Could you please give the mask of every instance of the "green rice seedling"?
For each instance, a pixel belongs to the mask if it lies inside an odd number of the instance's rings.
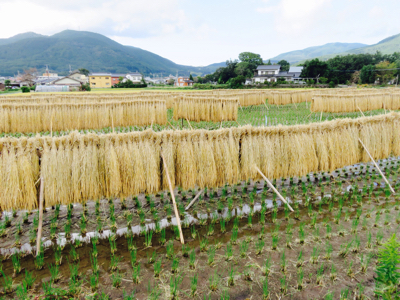
[[[311,218],[313,215],[313,206],[311,202],[308,204],[308,216]]]
[[[313,249],[310,259],[310,263],[315,264],[317,264],[319,260],[319,256],[320,250],[318,247],[313,247]]]
[[[231,266],[231,269],[228,276],[228,286],[234,286],[235,284],[235,275],[234,277],[235,272],[233,268],[233,266]]]
[[[256,243],[256,255],[260,255],[262,252],[265,244],[264,240],[258,240]]]
[[[317,218],[317,214],[314,214],[311,221],[310,226],[310,228],[315,228],[316,226]]]
[[[354,245],[352,249],[352,252],[357,253],[361,252],[360,251],[360,246],[361,242],[359,237],[357,236],[359,235],[355,235],[354,240]]]
[[[249,246],[249,243],[245,240],[244,239],[240,245],[240,255],[243,259],[244,258],[246,257]]]
[[[127,227],[131,227],[132,226],[133,218],[133,214],[129,212],[126,214],[127,226]]]
[[[3,280],[3,284],[4,292],[5,294],[9,294],[13,292],[14,291],[13,284],[13,280],[11,276],[7,276],[3,271],[1,271]]]
[[[67,221],[64,226],[65,237],[68,239],[71,237],[71,223]]]
[[[210,246],[212,247],[209,247],[208,252],[208,264],[209,266],[213,266],[214,265],[214,261],[215,255],[216,250],[214,246]]]
[[[196,265],[195,253],[195,249],[193,248],[189,255],[189,265],[190,269],[195,269]]]
[[[335,224],[339,224],[340,222],[341,217],[342,213],[341,209],[340,208],[335,216],[334,220]]]
[[[216,272],[216,270],[213,275],[210,276],[209,281],[209,289],[214,292],[214,291],[218,290],[218,286],[219,286],[220,279]]]
[[[149,230],[145,232],[145,239],[144,244],[146,248],[148,248],[152,247],[152,241],[153,231],[151,230]]]
[[[130,252],[130,256],[131,266],[134,268],[137,264],[137,250],[135,249],[136,250],[131,250]]]
[[[252,226],[252,216],[250,213],[248,216],[248,221],[247,226],[250,228],[252,228],[253,224]]]
[[[27,290],[30,290],[33,286],[34,283],[36,279],[36,277],[33,277],[33,272],[28,272],[26,269],[25,272],[25,276],[22,282],[23,286],[25,286]],[[1,270],[0,272],[2,272]]]
[[[324,258],[324,259],[329,260],[331,259],[331,254],[332,256],[333,249],[332,245],[328,242],[326,244],[326,254]]]
[[[327,239],[331,239],[332,235],[332,227],[330,223],[326,223],[326,233],[325,238]]]
[[[35,268],[38,270],[42,270],[44,265],[44,251],[41,245],[41,250],[35,258]]]
[[[89,278],[89,281],[92,292],[95,292],[97,290],[99,282],[99,277],[98,273],[92,273]]]
[[[265,224],[265,220],[266,216],[265,217],[266,212],[266,208],[264,207],[263,207],[260,212],[259,221],[259,223],[263,225]],[[265,203],[264,201],[263,203]]]
[[[234,219],[233,229],[239,229],[239,218],[236,216]]]
[[[208,227],[208,230],[207,235],[210,236],[214,235],[214,224],[212,223],[210,223]]]
[[[177,273],[179,269],[179,258],[176,256],[175,255],[172,259],[172,263],[171,270],[172,273]]]
[[[111,274],[112,283],[113,287],[118,288],[121,286],[122,279],[122,275],[117,271]]]
[[[117,250],[116,237],[114,235],[110,235],[109,237],[109,241],[110,249],[111,254],[115,254]]]
[[[316,284],[320,286],[324,285],[323,284],[324,270],[324,264],[321,264],[319,268],[317,269]]]
[[[238,234],[238,229],[236,228],[234,228],[232,229],[231,242],[234,246],[235,245],[237,244]]]
[[[303,290],[303,283],[304,273],[302,267],[300,267],[297,271],[297,288],[299,291]]]
[[[275,210],[272,210],[272,214],[271,215],[272,219],[272,223],[276,223],[277,217],[277,210],[273,209]]]
[[[180,232],[178,226],[173,226],[173,228],[175,240],[180,240]]]
[[[376,239],[376,245],[380,246],[382,245],[383,235],[384,237],[383,233],[383,232],[384,231],[380,230],[377,232]]]
[[[50,271],[51,276],[51,280],[53,283],[57,283],[61,278],[61,275],[59,271],[59,266],[51,264],[48,266]]]
[[[331,267],[330,279],[333,281],[335,281],[337,278],[337,272],[336,268],[334,264],[332,264]]]
[[[60,266],[62,263],[62,250],[60,246],[57,246],[54,252],[55,261],[55,265]]]
[[[79,263],[75,264],[72,263],[71,265],[69,262],[70,276],[71,280],[78,280],[80,276],[79,273]]]
[[[111,272],[117,271],[119,268],[119,263],[121,262],[122,258],[123,257],[119,257],[111,254],[110,264],[110,268],[109,266]]]
[[[297,256],[297,260],[296,267],[298,268],[302,267],[304,263],[303,256],[303,254],[302,249],[299,253],[298,258]]]
[[[16,289],[15,292],[16,297],[19,299],[29,299],[28,294],[28,292],[26,288],[23,284],[19,284]]]
[[[391,219],[391,215],[388,213],[385,214],[385,218],[384,225],[388,226],[386,225],[390,225]]]
[[[270,293],[268,283],[268,277],[266,277],[263,283],[263,287],[262,285],[263,290],[263,294],[262,299],[265,300],[269,300],[270,298]]]
[[[287,268],[286,265],[286,258],[285,251],[282,252],[281,261],[281,267],[280,269],[282,273],[286,273]]]
[[[325,297],[324,300],[333,300],[334,298],[333,299],[333,295],[334,297],[333,292],[329,291],[328,292]]]
[[[222,218],[221,217],[220,222],[221,233],[225,233],[226,231],[226,225],[225,220],[226,219]]]
[[[200,242],[200,251],[202,252],[206,252],[208,249],[208,240],[204,238],[205,239],[201,239]]]
[[[15,253],[11,256],[14,273],[14,275],[16,275],[20,273],[22,268],[21,269],[20,257],[19,253]]]
[[[346,235],[346,231],[343,225],[341,224],[339,224],[338,227],[338,235],[343,237],[344,236]]]
[[[265,228],[266,227],[262,226],[260,232],[258,236],[258,240],[263,240],[265,235]]]
[[[349,298],[349,289],[347,288],[343,289],[342,288],[340,295],[340,300],[348,300]]]
[[[81,214],[80,223],[80,230],[82,235],[85,235],[87,231],[86,226],[87,228],[87,223],[86,216],[83,214]]]
[[[348,208],[346,208],[344,220],[347,222],[350,220],[350,215],[351,213]]]
[[[267,277],[270,275],[271,271],[272,263],[271,258],[268,257],[265,261],[263,270],[262,271],[263,275]]]
[[[375,217],[375,220],[373,226],[376,227],[380,227],[379,224],[381,216],[381,215],[377,213]]]
[[[347,257],[348,254],[350,250],[352,243],[353,245],[354,240],[351,240],[350,242],[345,245],[341,245],[340,248],[340,250],[338,254],[339,257],[343,257],[343,258]]]
[[[190,246],[186,244],[182,245],[182,256],[187,258],[188,257],[189,257]]]
[[[75,248],[79,248],[83,246],[83,244],[79,238],[78,238],[74,240],[74,244]]]
[[[197,232],[194,225],[193,227],[192,225],[191,230],[191,235],[193,239],[196,239],[197,236]]]
[[[22,227],[20,222],[17,223],[16,232],[19,236],[20,235],[22,234]]]
[[[319,242],[321,240],[320,235],[320,230],[319,226],[315,226],[315,228],[313,234],[314,240],[315,242]]]
[[[352,233],[356,233],[358,231],[359,219],[353,219],[352,224]]]
[[[367,220],[367,219],[364,215],[362,222],[362,230],[366,230],[368,225]]]
[[[166,256],[168,259],[172,259],[174,256],[174,248],[173,241],[171,240],[169,240],[166,245]]]
[[[249,265],[245,267],[243,273],[243,278],[247,281],[253,281],[253,272],[251,272],[250,268],[251,266]]]
[[[353,261],[351,261],[348,266],[346,273],[349,277],[353,279],[355,275],[353,271]]]
[[[69,254],[70,254],[70,258],[71,258],[73,262],[78,262],[80,259],[79,253],[77,252],[75,247],[72,244],[71,247]]]
[[[178,299],[179,289],[179,287],[182,281],[182,277],[180,275],[176,275],[170,278],[170,286],[171,298],[174,299]]]
[[[6,236],[6,227],[4,222],[0,222],[0,238],[2,238]],[[35,230],[32,228],[30,231],[30,236],[32,236],[31,233],[33,233],[34,239],[36,239]]]
[[[392,297],[398,295],[398,283],[400,279],[400,274],[398,271],[398,265],[400,264],[400,260],[399,251],[400,243],[397,241],[396,234],[393,234],[384,245],[384,246],[379,249],[378,256],[377,266],[376,271],[377,276],[375,280],[376,284],[375,291],[376,296],[381,297],[384,299],[393,299]]]
[[[140,264],[137,264],[137,265],[133,267],[133,269],[132,278],[134,283],[137,284],[140,282],[140,271],[141,267]]]
[[[299,226],[299,242],[300,244],[304,244],[305,240],[305,235],[304,224],[302,221]]]
[[[228,242],[226,245],[225,257],[226,261],[230,261],[233,257],[233,251],[232,244]]]
[[[282,294],[287,294],[287,284],[286,275],[285,275],[281,278],[280,279],[281,286],[280,289]]]
[[[372,257],[371,254],[366,255],[362,254],[360,254],[360,272],[363,274],[365,274],[367,271]]]
[[[279,236],[272,236],[272,242],[271,249],[273,250],[277,250],[277,248],[279,240]]]
[[[162,259],[158,260],[154,263],[154,276],[155,278],[159,278],[162,268]]]
[[[99,265],[97,257],[98,256],[94,256],[92,251],[91,254],[89,257],[91,262],[92,270],[94,274],[98,274],[99,270]]]
[[[166,241],[166,231],[164,227],[161,231],[160,236],[160,237],[159,241],[160,245],[165,245]]]
[[[372,235],[370,231],[369,231],[367,235],[367,240],[366,247],[367,249],[371,249],[372,247]]]
[[[196,273],[193,278],[192,276],[190,283],[191,283],[191,291],[190,295],[193,297],[197,295],[197,288],[198,280],[198,276]]]

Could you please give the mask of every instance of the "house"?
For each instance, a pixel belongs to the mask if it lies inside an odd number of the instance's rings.
[[[178,77],[177,81],[175,81],[174,85],[180,87],[182,87],[193,86],[194,82],[188,77],[184,77],[180,76],[181,77]]]
[[[126,74],[118,73],[112,73],[111,76],[111,83],[113,87],[114,85],[119,83],[120,81],[120,77],[125,78]]]
[[[142,82],[142,78],[143,78],[142,74],[138,73],[139,72],[135,72],[133,73],[129,73],[125,75],[124,81],[125,83],[125,80],[130,80],[135,84],[140,84]]]
[[[86,75],[79,73],[81,72],[76,71],[71,73],[70,73],[67,77],[77,80],[83,83],[87,83],[88,81],[88,77]]]
[[[49,83],[49,85],[57,85],[64,86],[75,87],[79,88],[83,83],[83,82],[76,79],[72,78],[68,76],[60,79],[55,80]]]
[[[301,73],[303,69],[303,67],[301,66],[299,67],[290,67],[288,74],[293,75],[293,79],[294,83],[304,83],[303,78],[300,77]]]
[[[253,83],[276,82],[277,78],[279,78],[280,69],[281,65],[259,65],[255,71],[254,76],[252,79]]]
[[[110,73],[90,73],[89,76],[90,87],[93,88],[111,88],[112,84],[112,74]]]

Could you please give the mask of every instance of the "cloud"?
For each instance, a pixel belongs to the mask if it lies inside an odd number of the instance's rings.
[[[104,34],[115,34],[134,37],[137,36],[153,36],[178,32],[184,27],[187,20],[185,13],[179,6],[178,0],[162,1],[164,0],[154,0],[146,2],[139,0],[121,0],[117,1],[91,0],[84,1],[78,0],[61,1],[45,0],[17,0],[11,1],[7,0],[3,0],[0,10],[2,15],[0,22],[0,28],[11,28],[6,31],[2,31],[2,37],[6,37],[15,34],[28,31],[36,31],[43,34],[52,34],[65,29],[86,30],[100,31]],[[15,22],[16,18],[21,21]]]

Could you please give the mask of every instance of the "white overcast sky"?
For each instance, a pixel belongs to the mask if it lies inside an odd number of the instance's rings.
[[[92,31],[102,34],[122,44],[134,46],[153,52],[180,64],[201,66],[236,58],[240,52],[249,51],[261,54],[265,60],[281,53],[332,42],[358,42],[368,44],[373,44],[389,36],[400,33],[400,0],[230,0],[205,0],[199,1],[185,0],[120,0],[116,1],[110,0],[0,0],[0,38],[7,38],[17,34],[29,31],[47,35],[51,35],[66,29]]]

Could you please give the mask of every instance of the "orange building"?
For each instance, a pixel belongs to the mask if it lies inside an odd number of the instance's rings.
[[[176,80],[174,85],[177,86],[182,87],[193,86],[193,82],[194,83],[189,77],[184,77],[180,76],[182,77],[178,77],[177,82]]]

